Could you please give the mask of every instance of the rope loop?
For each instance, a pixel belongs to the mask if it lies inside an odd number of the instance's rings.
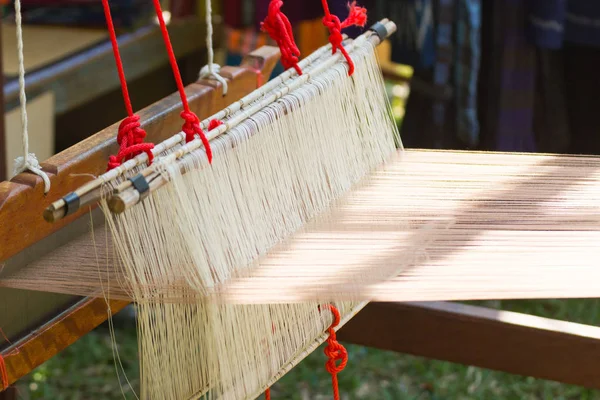
[[[16,175],[27,170],[41,177],[44,183],[44,192],[45,194],[49,192],[51,185],[50,179],[47,173],[43,171],[34,153],[28,153],[26,158],[22,156],[18,157],[14,160],[14,175]]]
[[[182,131],[186,134],[186,143],[194,140],[196,135],[199,136],[205,148],[205,150],[209,163],[212,163],[212,152],[210,144],[208,139],[203,131],[200,126],[200,121],[196,114],[190,110],[185,110],[180,113],[181,118],[185,121],[182,127]]]
[[[342,23],[337,16],[330,13],[327,0],[322,0],[325,15],[323,19],[323,25],[330,31],[329,40],[332,46],[332,53],[335,54],[337,50],[340,50],[347,62],[349,67],[348,75],[351,76],[354,72],[354,64],[350,56],[342,44],[343,40],[342,29],[355,25],[360,27],[364,27],[367,21],[367,12],[366,8],[357,6],[355,1],[349,4],[348,3],[349,15]]]
[[[332,46],[332,53],[335,53],[337,49],[342,46],[343,38],[341,30],[342,30],[342,24],[340,20],[337,16],[333,14],[323,16],[323,24],[329,31],[329,41]]]
[[[221,69],[221,65],[213,63],[212,64],[208,64],[203,67],[200,71],[199,75],[199,79],[214,79],[218,81],[223,87],[223,95],[226,95],[228,91],[228,86],[227,81],[224,77],[220,75]]]
[[[294,68],[299,75],[303,75],[298,63],[300,52],[295,42],[290,22],[284,13],[280,10],[283,5],[283,0],[272,0],[269,4],[267,16],[261,24],[261,30],[268,33],[271,38],[276,42],[280,50],[281,56],[281,62],[285,69]]]
[[[118,128],[117,141],[120,147],[118,154],[109,157],[107,170],[110,170],[119,166],[125,161],[131,159],[140,154],[145,152],[148,157],[148,164],[151,165],[154,158],[152,151],[154,144],[150,143],[143,143],[147,133],[141,126],[139,116],[134,114],[123,119]]]
[[[327,371],[331,374],[332,380],[332,385],[334,400],[340,400],[337,374],[344,370],[348,361],[348,354],[346,348],[337,341],[336,333],[334,328],[339,325],[341,318],[339,310],[333,305],[329,303],[328,308],[332,313],[334,318],[332,323],[328,329],[329,336],[327,340],[327,345],[324,349],[324,354],[327,356],[328,360],[325,365]]]

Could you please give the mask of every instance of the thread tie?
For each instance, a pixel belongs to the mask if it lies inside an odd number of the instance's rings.
[[[346,348],[337,341],[336,333],[334,328],[339,325],[341,318],[339,311],[334,305],[330,304],[326,307],[332,312],[334,319],[328,330],[329,336],[327,340],[327,345],[324,349],[324,354],[327,356],[328,360],[325,365],[327,371],[331,374],[333,394],[334,400],[340,400],[337,374],[339,373],[346,367],[348,360],[348,354]]]
[[[331,14],[326,0],[322,0],[322,2],[325,13],[323,20],[323,24],[329,31],[329,41],[332,46],[332,54],[335,54],[338,49],[341,52],[349,65],[349,70],[348,75],[351,76],[354,71],[354,64],[350,56],[342,44],[343,40],[342,29],[352,26],[364,27],[367,21],[367,12],[366,8],[357,6],[355,1],[348,5],[349,11],[348,17],[342,22],[340,20],[336,15]]]
[[[183,120],[185,121],[183,125],[182,130],[186,135],[186,143],[194,140],[196,135],[199,136],[205,148],[206,153],[209,163],[212,163],[212,152],[209,141],[206,136],[204,132],[201,128],[199,119],[195,113],[188,110],[184,110],[180,115]]]
[[[277,44],[280,50],[281,56],[281,62],[285,69],[294,68],[299,75],[303,75],[298,63],[300,52],[295,42],[291,25],[289,20],[285,14],[280,10],[283,5],[283,0],[272,0],[269,4],[267,16],[261,24],[261,30],[267,33]]]
[[[117,137],[117,142],[120,147],[119,151],[116,156],[114,155],[109,157],[108,167],[107,170],[110,170],[119,166],[125,161],[131,159],[140,154],[145,152],[148,157],[148,164],[151,164],[154,158],[152,151],[154,144],[150,143],[143,143],[147,133],[141,126],[139,116],[134,114],[125,118],[119,125]]]

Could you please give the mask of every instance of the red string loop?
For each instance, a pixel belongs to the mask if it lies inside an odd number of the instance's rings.
[[[323,24],[329,31],[329,40],[332,46],[332,51],[333,55],[338,49],[343,54],[349,66],[349,77],[354,73],[354,64],[350,56],[342,44],[343,40],[342,29],[355,25],[363,28],[367,21],[367,12],[366,8],[357,6],[355,1],[349,4],[349,15],[342,23],[337,16],[330,13],[327,0],[322,0],[325,15],[323,19]]]
[[[223,122],[217,119],[213,119],[209,121],[208,130],[210,131],[224,124],[223,123]]]
[[[120,54],[115,30],[110,11],[108,0],[102,0],[103,7],[108,30],[111,41],[114,57],[121,86],[124,102],[128,117],[123,120],[119,126],[117,140],[120,146],[119,153],[115,156],[110,156],[108,162],[107,171],[120,166],[122,162],[130,159],[144,152],[148,155],[148,164],[151,164],[153,160],[152,148],[155,146],[151,143],[143,143],[147,133],[141,127],[139,120],[139,116],[133,114],[133,109],[129,95],[123,66]]]
[[[295,42],[290,22],[284,13],[280,10],[283,5],[283,0],[272,0],[269,4],[267,16],[261,24],[261,30],[267,33],[277,44],[281,53],[281,62],[286,70],[293,67],[299,75],[303,75],[298,63],[300,52]]]
[[[0,354],[0,375],[1,385],[0,390],[5,390],[9,387],[9,383],[8,378],[4,357]]]
[[[195,113],[191,111],[184,111],[180,115],[185,121],[182,127],[182,131],[186,134],[186,143],[191,141],[195,139],[195,135],[199,136],[205,148],[206,153],[209,163],[213,162],[212,161],[212,152],[209,141],[206,136],[204,132],[201,128],[199,119]]]
[[[143,143],[147,133],[141,128],[140,117],[136,115],[131,115],[123,120],[119,126],[117,140],[120,146],[120,150],[116,156],[109,156],[108,170],[115,168],[121,165],[121,163],[134,157],[144,152],[148,155],[148,163],[151,164],[154,158],[152,151],[154,144],[150,143]]]
[[[333,305],[329,304],[328,307],[333,314],[334,320],[328,330],[329,336],[327,340],[327,345],[324,350],[325,354],[329,359],[325,365],[326,369],[332,375],[332,385],[334,400],[340,400],[337,374],[339,373],[346,367],[348,360],[348,353],[344,346],[337,341],[335,329],[334,328],[340,323],[341,317],[338,309]]]

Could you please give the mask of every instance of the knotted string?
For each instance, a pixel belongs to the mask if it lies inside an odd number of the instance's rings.
[[[107,171],[119,166],[124,162],[144,152],[148,155],[148,164],[152,164],[153,158],[152,150],[155,144],[149,143],[144,143],[146,133],[139,122],[140,117],[134,114],[129,94],[115,31],[109,5],[108,0],[102,0],[105,17],[112,45],[113,53],[120,81],[125,106],[128,116],[121,123],[118,128],[117,141],[120,147],[117,156],[109,156]]]
[[[1,385],[0,390],[6,390],[9,386],[8,378],[5,361],[1,353],[0,356],[0,375]]]
[[[342,44],[343,40],[342,29],[355,25],[360,27],[364,27],[367,21],[367,10],[363,7],[357,6],[355,1],[349,4],[349,15],[342,23],[336,15],[331,14],[328,5],[327,0],[322,0],[322,3],[325,14],[323,21],[323,25],[329,29],[329,41],[332,46],[332,55],[339,49],[348,63],[349,67],[348,75],[351,76],[354,71],[354,64],[350,56]]]
[[[24,44],[23,40],[21,6],[20,0],[16,0],[14,5],[15,9],[16,34],[17,38],[18,74],[19,94],[22,130],[22,155],[14,160],[14,176],[26,170],[28,170],[42,178],[44,182],[44,193],[48,193],[51,185],[49,177],[42,169],[34,153],[29,153],[28,126],[28,121],[26,105],[25,74],[23,50]]]
[[[202,141],[209,163],[212,163],[212,153],[209,142],[204,132],[201,128],[199,119],[195,113],[190,110],[180,72],[178,67],[177,62],[164,19],[162,9],[160,4],[160,0],[153,0],[155,10],[171,66],[183,107],[183,111],[180,115],[185,121],[182,127],[182,131],[186,134],[186,142],[193,140],[197,134]]]
[[[334,328],[340,323],[341,317],[338,309],[333,305],[329,304],[328,307],[331,311],[333,313],[334,319],[328,330],[329,336],[327,340],[327,345],[324,350],[325,354],[329,359],[325,365],[327,370],[332,375],[332,387],[334,400],[340,400],[337,374],[339,373],[345,368],[348,361],[347,349],[337,341],[335,329]],[[339,360],[340,364],[336,364]]]
[[[151,164],[154,157],[152,151],[154,145],[151,143],[144,143],[144,139],[146,136],[146,132],[141,128],[140,117],[137,115],[132,114],[124,119],[119,126],[117,138],[117,141],[120,146],[120,150],[116,156],[110,156],[107,169],[108,171],[121,165],[122,162],[130,159],[144,152],[148,155],[148,163]]]
[[[283,0],[271,0],[269,4],[267,16],[261,24],[261,30],[268,33],[271,38],[277,43],[281,53],[281,62],[286,70],[293,67],[299,75],[303,75],[298,63],[300,52],[295,42],[292,29],[289,20],[281,10],[283,4]]]
[[[214,53],[212,37],[213,36],[212,13],[212,0],[205,0],[206,11],[206,24],[207,28],[206,41],[208,56],[208,64],[202,68],[199,74],[199,79],[209,78],[213,78],[222,84],[223,88],[223,95],[227,94],[228,89],[227,80],[220,75],[220,66],[214,63]]]

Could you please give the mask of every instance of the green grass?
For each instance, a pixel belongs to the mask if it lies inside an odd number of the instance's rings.
[[[600,399],[600,392],[558,383],[470,367],[366,348],[348,344],[349,358],[348,366],[340,375],[340,388],[346,399],[450,400],[471,399],[551,399],[555,400],[572,399]],[[115,368],[108,329],[104,325],[83,338],[59,355],[38,368],[18,384],[20,398],[66,400],[123,399],[122,386],[127,399],[135,398],[126,384],[120,385]],[[273,399],[305,400],[331,399],[330,377],[324,369],[325,357],[321,347],[279,381],[272,389]],[[533,301],[481,302],[476,304],[513,311],[595,325],[600,324],[600,300],[545,300]],[[116,337],[124,369],[136,392],[138,388],[137,340],[133,320],[117,320]]]

